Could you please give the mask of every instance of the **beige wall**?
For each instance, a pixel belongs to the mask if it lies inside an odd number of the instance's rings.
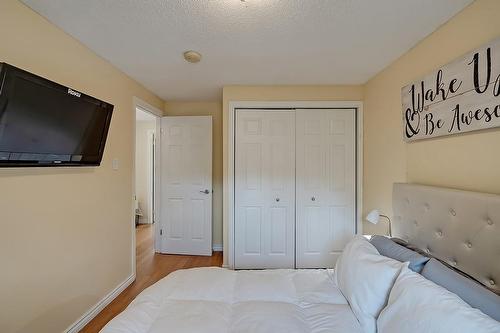
[[[222,106],[220,102],[165,102],[164,116],[204,116],[209,115],[213,117],[213,191],[213,246],[222,246]]]
[[[143,215],[140,219],[140,223],[151,223],[149,208],[151,199],[150,191],[152,191],[149,183],[150,181],[152,167],[151,162],[151,150],[149,146],[148,136],[151,131],[155,132],[156,126],[156,121],[136,121],[136,138],[135,147],[136,151],[135,156],[135,192],[139,206],[143,214]]]
[[[227,157],[228,141],[228,122],[229,102],[232,101],[361,101],[363,98],[363,90],[362,86],[342,86],[338,85],[326,86],[321,86],[227,86],[223,88],[223,170],[225,175],[227,175],[228,165]],[[228,237],[227,232],[227,209],[223,209],[223,240],[224,248],[226,249]],[[228,206],[228,199],[226,195],[224,197],[224,207]],[[224,253],[224,264],[227,265],[227,255]],[[224,187],[227,187],[227,178],[224,176]]]
[[[499,152],[500,133],[498,129],[426,140],[405,144],[402,140],[401,102],[400,89],[407,84],[419,79],[433,70],[444,65],[500,35],[500,21],[498,17],[500,10],[500,0],[477,0],[464,10],[368,82],[365,87],[364,149],[365,153],[364,168],[364,211],[377,207],[390,214],[392,210],[391,199],[391,184],[396,181],[402,181],[494,193],[500,193],[500,177],[497,172],[500,168],[500,156]],[[381,231],[381,227],[377,228],[366,226],[366,232]]]
[[[133,123],[135,119],[132,98],[136,96],[157,107],[164,107],[162,101],[75,40],[17,1],[13,0],[1,0],[0,5],[0,60],[25,69],[114,104],[115,108],[103,161],[100,167],[66,168],[0,169],[0,210],[1,214],[0,251],[0,333],[25,332],[50,333],[63,331],[108,293],[132,274],[132,207]],[[110,166],[113,158],[119,158],[121,168],[114,172]]]

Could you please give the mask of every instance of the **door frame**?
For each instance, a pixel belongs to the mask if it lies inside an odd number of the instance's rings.
[[[148,199],[149,203],[148,210],[148,222],[153,225],[156,221],[155,219],[156,207],[155,196],[156,198],[156,186],[155,182],[156,176],[156,170],[155,166],[157,165],[156,156],[156,127],[155,130],[148,130],[147,133],[148,157],[148,169],[147,173],[148,189]]]
[[[227,196],[228,206],[224,208],[227,218],[227,234],[228,244],[224,248],[224,255],[227,255],[227,264],[229,269],[234,269],[235,265],[235,225],[235,149],[235,130],[236,110],[241,109],[333,109],[345,108],[355,109],[356,125],[356,230],[356,234],[362,234],[362,210],[363,188],[363,102],[359,101],[229,101],[228,118],[228,147],[226,155],[228,166],[226,181],[227,185],[224,190],[224,196]]]
[[[136,167],[135,163],[136,147],[136,121],[135,117],[136,109],[140,109],[147,112],[156,117],[156,127],[155,132],[157,137],[161,130],[161,117],[163,117],[163,112],[160,108],[155,107],[139,98],[134,96],[132,100],[133,113],[134,117],[131,136],[133,149],[132,168],[132,185],[133,191],[131,212],[132,218],[131,217],[132,250],[132,270],[135,277],[136,273],[136,250],[135,205],[135,201],[136,189],[135,185],[136,179]],[[155,171],[155,180],[154,207],[159,207],[160,192],[159,187],[160,176],[158,159],[156,159],[154,167]],[[159,236],[158,228],[155,228],[154,241],[154,246],[155,252],[158,252],[160,239]],[[155,149],[155,155],[159,157],[160,145],[159,140],[156,140]],[[153,217],[153,221],[160,221],[160,213],[157,208]]]

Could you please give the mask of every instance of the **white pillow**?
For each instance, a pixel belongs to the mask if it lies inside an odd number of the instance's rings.
[[[337,285],[342,293],[349,303],[352,309],[363,329],[367,333],[372,333],[376,332],[376,319],[383,308],[387,303],[390,291],[402,267],[407,266],[409,263],[403,263],[380,255],[374,246],[361,236],[357,236],[347,244],[342,254],[337,261],[334,272]]]
[[[404,268],[396,281],[390,294],[388,306],[383,310],[378,319],[377,324],[379,333],[398,333],[402,332],[409,333],[445,333],[449,332],[458,333],[500,333],[500,323],[492,319],[478,310],[471,307],[456,295],[428,280],[419,274]]]

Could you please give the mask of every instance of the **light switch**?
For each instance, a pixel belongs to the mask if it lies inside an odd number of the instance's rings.
[[[112,169],[114,170],[118,170],[119,168],[119,160],[116,158],[115,157],[112,161]]]

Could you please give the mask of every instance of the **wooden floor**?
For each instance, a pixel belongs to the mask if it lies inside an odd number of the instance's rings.
[[[143,290],[167,275],[172,272],[180,269],[197,267],[218,266],[222,266],[222,252],[214,252],[212,257],[194,256],[168,255],[158,254],[154,253],[153,244],[153,226],[149,225],[139,225],[136,230],[136,265],[137,269],[136,280],[126,289],[111,303],[80,331],[86,333],[97,333],[109,321],[125,309],[130,302]]]

